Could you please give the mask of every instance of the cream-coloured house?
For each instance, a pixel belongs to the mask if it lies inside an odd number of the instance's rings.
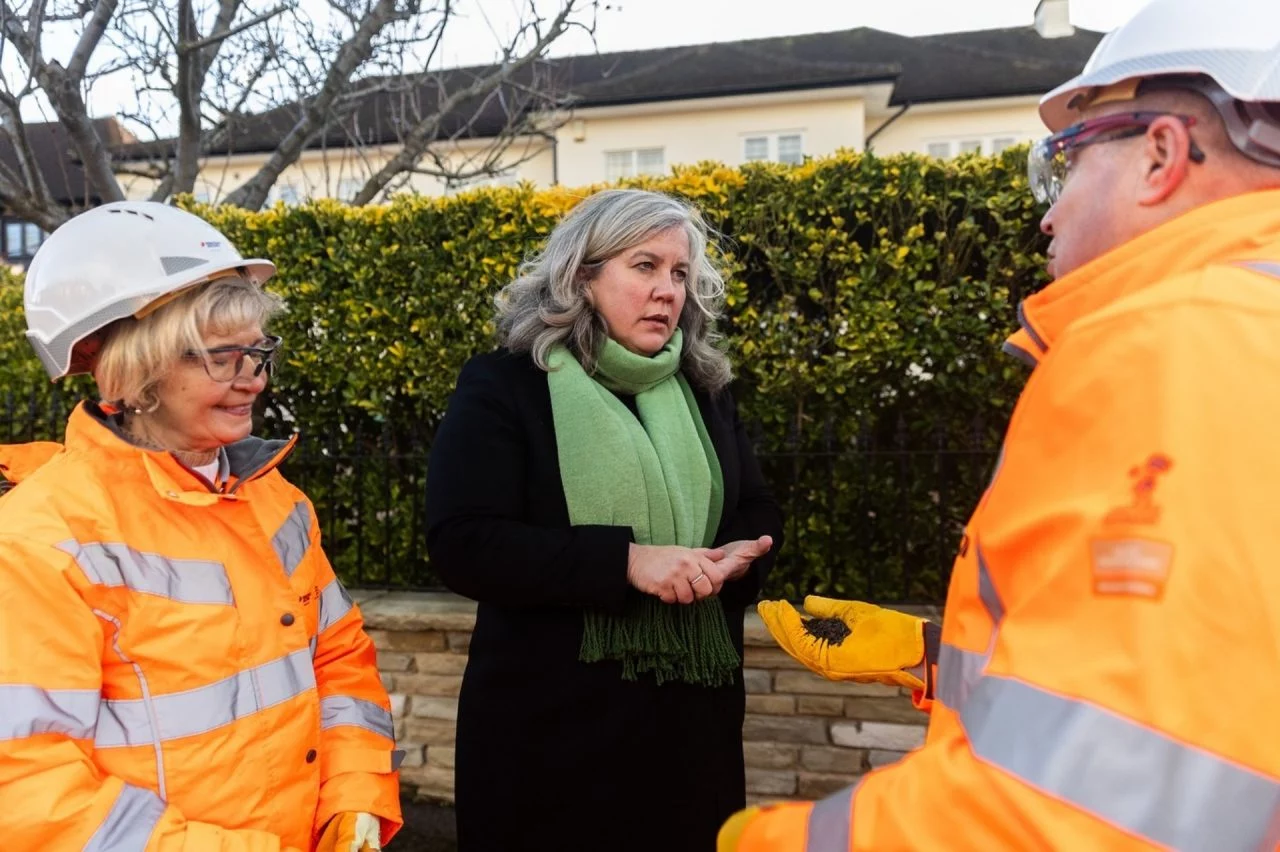
[[[503,173],[464,184],[532,182],[538,185],[584,185],[639,174],[668,172],[673,165],[713,160],[735,165],[754,160],[797,162],[844,148],[889,153],[913,151],[944,157],[972,150],[989,153],[1045,135],[1035,107],[1040,95],[1078,72],[1102,35],[1071,26],[1068,0],[1042,0],[1027,27],[912,37],[867,29],[557,59],[550,62],[565,106],[546,135],[521,138],[507,151]],[[369,175],[398,150],[394,107],[371,97],[350,125],[313,144],[278,180],[271,198],[292,202],[313,197],[350,198]],[[205,199],[218,200],[254,173],[292,122],[287,109],[254,118],[203,163],[196,191]],[[487,147],[502,117],[481,115],[467,137],[443,150],[446,157],[468,157]],[[404,188],[432,195],[464,188],[417,175]],[[130,197],[145,197],[150,188],[146,181],[126,178]],[[351,144],[356,126],[363,144]]]

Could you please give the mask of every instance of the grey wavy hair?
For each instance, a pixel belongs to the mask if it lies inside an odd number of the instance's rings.
[[[513,352],[528,353],[541,369],[548,371],[548,357],[555,344],[564,343],[591,374],[608,334],[606,323],[587,299],[588,287],[608,260],[671,228],[683,228],[689,240],[690,269],[686,281],[686,302],[677,323],[683,334],[682,372],[691,383],[711,393],[724,388],[732,378],[731,362],[719,346],[723,338],[714,328],[722,308],[724,292],[723,276],[706,254],[710,230],[697,209],[662,193],[631,189],[604,190],[582,201],[553,229],[542,251],[522,263],[518,276],[495,297],[497,333],[500,343]]]

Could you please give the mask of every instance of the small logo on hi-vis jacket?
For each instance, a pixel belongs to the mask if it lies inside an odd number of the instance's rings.
[[[1131,482],[1132,500],[1129,505],[1114,508],[1105,515],[1102,523],[1110,525],[1151,525],[1158,522],[1161,511],[1155,502],[1155,493],[1159,478],[1171,470],[1173,463],[1168,456],[1159,453],[1151,455],[1142,465],[1130,469],[1129,476]]]
[[[1123,595],[1158,599],[1162,596],[1170,573],[1174,547],[1168,542],[1138,538],[1094,539],[1090,543],[1093,590],[1098,595]]]

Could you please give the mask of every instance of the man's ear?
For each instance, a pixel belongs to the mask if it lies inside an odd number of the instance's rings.
[[[1186,124],[1175,116],[1161,116],[1150,125],[1144,138],[1143,165],[1144,172],[1140,184],[1138,202],[1144,206],[1154,206],[1165,201],[1183,185],[1191,166],[1193,142]]]

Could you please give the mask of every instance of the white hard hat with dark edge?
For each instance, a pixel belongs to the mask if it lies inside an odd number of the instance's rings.
[[[1226,122],[1233,142],[1246,154],[1274,166],[1280,163],[1280,59],[1280,0],[1153,0],[1124,24],[1104,36],[1080,74],[1042,97],[1039,113],[1047,128],[1056,133],[1080,119],[1073,102],[1095,90],[1130,81],[1184,77],[1193,84],[1186,86],[1209,96]],[[1199,75],[1203,84],[1211,80],[1216,86],[1196,86],[1193,79]]]
[[[73,353],[78,343],[116,320],[145,313],[148,306],[223,274],[238,273],[260,285],[277,271],[269,260],[243,258],[223,233],[193,214],[162,203],[125,201],[106,204],[73,217],[47,238],[34,257],[25,277],[24,297],[27,337],[53,380],[82,370],[73,370]]]

